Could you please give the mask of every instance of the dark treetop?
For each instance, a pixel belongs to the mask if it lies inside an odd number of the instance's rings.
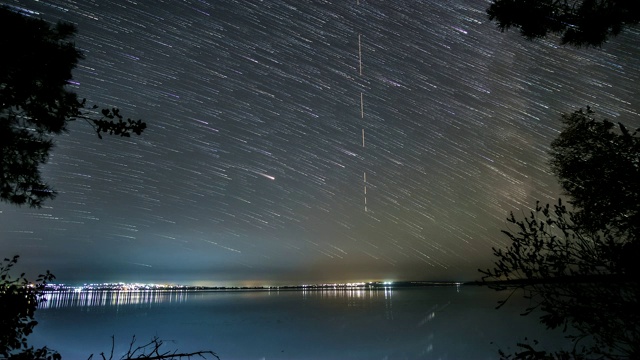
[[[60,22],[53,26],[43,20],[29,17],[5,7],[0,7],[0,49],[13,49],[10,53],[0,56],[0,200],[19,205],[25,204],[34,207],[41,207],[44,201],[55,196],[54,190],[41,178],[40,166],[47,162],[53,143],[52,136],[66,132],[69,120],[84,119],[92,125],[100,138],[103,133],[125,136],[135,133],[139,135],[146,126],[142,121],[124,120],[116,108],[102,110],[100,116],[94,111],[98,106],[86,109],[84,100],[79,100],[75,93],[66,88],[72,81],[72,71],[83,57],[71,40],[77,29],[70,23]]]
[[[610,37],[618,35],[625,27],[638,24],[640,20],[640,2],[633,0],[604,0],[600,1],[584,0],[494,0],[487,12],[491,19],[497,22],[499,29],[505,31],[512,27],[518,28],[523,36],[529,39],[533,39],[545,37],[549,34],[559,34],[561,38],[561,43],[576,46],[593,46],[598,47],[605,43]]]

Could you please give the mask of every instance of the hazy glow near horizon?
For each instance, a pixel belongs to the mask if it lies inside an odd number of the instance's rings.
[[[60,195],[40,210],[0,205],[0,256],[21,255],[20,266],[33,275],[49,269],[64,283],[103,282],[144,282],[194,284],[284,284],[400,280],[472,280],[479,277],[476,268],[489,266],[492,246],[504,246],[506,239],[500,232],[510,211],[525,213],[537,201],[553,203],[560,193],[547,165],[548,145],[558,132],[560,114],[590,105],[601,115],[640,128],[637,106],[640,65],[639,30],[630,29],[600,49],[575,49],[556,46],[556,39],[529,43],[513,32],[501,34],[486,17],[487,2],[467,0],[425,1],[299,1],[295,0],[194,2],[118,1],[84,2],[11,0],[6,3],[36,12],[49,21],[64,20],[78,24],[76,43],[86,56],[74,73],[73,88],[91,104],[119,107],[126,116],[145,119],[149,129],[140,137],[98,139],[84,122],[71,123],[69,134],[61,135],[44,174]],[[366,147],[362,147],[361,91],[364,100]],[[366,171],[367,213],[363,208],[363,176]],[[359,33],[364,74],[359,75]]]

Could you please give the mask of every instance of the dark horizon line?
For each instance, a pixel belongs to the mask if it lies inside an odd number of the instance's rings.
[[[75,286],[51,283],[46,285],[44,291],[111,291],[134,290],[197,290],[201,291],[212,290],[288,290],[307,289],[311,290],[316,289],[345,289],[356,288],[361,289],[384,288],[428,287],[431,286],[456,286],[472,284],[478,283],[474,281],[460,282],[462,281],[421,281],[386,281],[339,283],[300,284],[296,285],[267,285],[245,286],[206,286],[190,285],[130,283],[103,283],[85,284],[81,286]]]

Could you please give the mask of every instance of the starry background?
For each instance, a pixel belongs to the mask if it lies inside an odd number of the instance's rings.
[[[477,268],[491,265],[491,246],[506,246],[506,215],[527,213],[537,200],[553,203],[561,193],[548,167],[548,145],[559,132],[561,114],[589,105],[601,116],[635,127],[640,126],[637,108],[640,50],[638,29],[629,29],[600,49],[575,49],[558,46],[555,38],[530,43],[514,32],[500,33],[484,13],[490,2],[473,0],[399,1],[201,0],[169,1],[4,1],[49,21],[70,21],[78,26],[76,44],[86,56],[74,73],[73,89],[91,104],[119,107],[126,116],[146,120],[149,129],[140,137],[99,139],[87,124],[76,120],[60,138],[43,174],[60,194],[40,210],[0,204],[0,256],[21,255],[20,265],[32,275],[49,269],[64,283],[108,281],[164,282],[210,285],[250,285],[382,280],[477,280]],[[359,74],[358,35],[361,40],[363,74]],[[364,119],[360,112],[360,92],[364,100]],[[367,173],[366,212],[363,173]],[[364,127],[367,147],[361,146]]]

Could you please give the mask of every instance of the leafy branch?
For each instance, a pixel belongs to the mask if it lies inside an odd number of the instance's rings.
[[[91,112],[81,112],[80,109],[84,108],[86,103],[86,99],[84,99],[79,103],[78,112],[72,117],[78,119],[83,119],[93,127],[100,139],[102,139],[102,133],[124,137],[130,137],[132,134],[141,135],[146,128],[146,123],[141,120],[133,120],[128,117],[125,121],[119,109],[114,107],[101,109],[100,114],[103,115],[99,118],[93,118]],[[92,110],[98,109],[98,105],[93,105]]]
[[[24,273],[15,278],[11,276],[10,272],[17,263],[20,256],[17,255],[10,259],[6,258],[0,263],[0,357],[6,357],[12,359],[36,359],[59,360],[61,355],[45,347],[36,349],[27,344],[27,336],[31,334],[37,322],[34,318],[35,312],[39,304],[46,300],[42,292],[46,283],[56,278],[48,271],[44,274],[39,275],[35,283],[30,283],[25,277]]]

